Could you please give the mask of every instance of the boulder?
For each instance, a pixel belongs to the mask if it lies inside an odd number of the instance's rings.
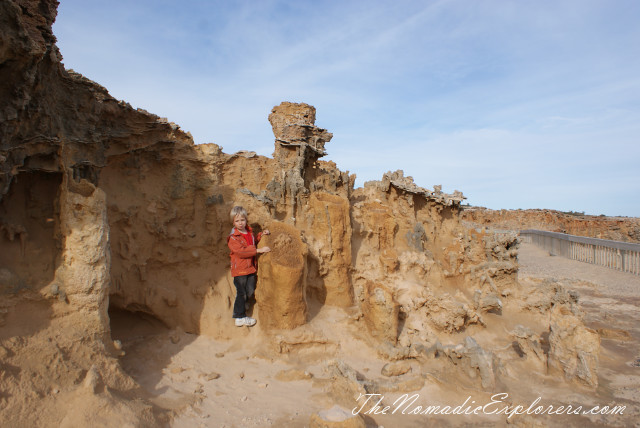
[[[381,374],[388,377],[398,376],[402,375],[411,371],[411,364],[407,361],[398,361],[385,364],[381,370]]]
[[[467,336],[462,344],[449,348],[445,348],[445,352],[453,363],[461,367],[470,377],[474,378],[479,375],[481,380],[482,388],[486,390],[490,390],[494,388],[496,383],[494,364],[495,357],[492,352],[485,351],[472,337]]]

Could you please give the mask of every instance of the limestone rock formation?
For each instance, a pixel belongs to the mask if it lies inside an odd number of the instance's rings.
[[[607,217],[603,215],[598,216],[575,212],[563,212],[555,210],[532,209],[526,210],[492,210],[480,207],[465,207],[461,215],[462,220],[475,227],[484,227],[502,230],[515,230],[534,229],[565,233],[573,235],[627,242],[640,243],[640,219],[631,217]]]
[[[334,396],[342,399],[353,400],[360,396],[377,391],[377,385],[373,382],[344,362],[340,360],[329,360],[325,366],[325,370],[332,381],[331,388]]]
[[[331,140],[332,134],[315,126],[315,108],[306,104],[284,102],[274,108],[269,116],[275,138],[274,166],[277,171],[273,178],[266,186],[267,197],[273,202],[273,215],[277,218],[296,225],[304,234],[309,250],[309,292],[324,303],[339,306],[350,306],[353,302],[353,294],[350,277],[351,261],[351,229],[349,197],[355,178],[338,170],[333,163],[323,163],[318,159],[326,154],[324,145]]]
[[[530,329],[521,325],[517,325],[512,333],[517,343],[518,349],[520,353],[527,358],[530,358],[546,366],[546,356],[542,347],[542,338]]]
[[[559,371],[568,379],[575,379],[582,383],[594,388],[598,386],[597,372],[600,344],[600,337],[597,332],[584,326],[581,320],[563,306],[558,306],[552,310],[549,340],[550,347],[548,364],[551,370]]]
[[[308,197],[309,182],[314,178],[307,173],[312,165],[321,157],[327,154],[323,146],[332,139],[332,134],[315,126],[315,108],[309,105],[284,102],[278,106],[274,107],[269,117],[276,140],[274,158],[279,164],[282,173],[270,183],[268,189],[276,200],[287,203],[290,208],[288,212],[295,219],[297,212],[296,208],[302,204],[302,198]]]
[[[258,286],[256,290],[256,298],[259,310],[259,319],[262,326],[267,329],[291,329],[305,324],[307,311],[305,298],[306,276],[304,259],[306,251],[299,235],[299,231],[293,226],[276,222],[269,226],[271,234],[264,237],[261,246],[269,246],[271,252],[261,255]]]
[[[474,338],[467,336],[462,344],[446,349],[445,352],[452,362],[460,367],[467,372],[470,377],[474,378],[478,376],[481,382],[482,388],[490,390],[494,388],[496,384],[496,365],[493,353],[485,351],[479,345]]]
[[[309,209],[312,220],[311,227],[312,233],[308,240],[313,247],[315,253],[321,255],[316,260],[318,273],[322,278],[322,286],[313,290],[317,298],[327,304],[337,306],[347,307],[353,305],[353,290],[351,286],[350,273],[352,257],[351,238],[352,233],[351,228],[349,201],[342,197],[323,192],[315,192],[310,199]]]
[[[364,299],[362,306],[363,317],[367,328],[373,337],[379,341],[384,341],[394,346],[397,341],[397,334],[399,322],[399,306],[396,302],[392,291],[391,291],[383,285],[369,282],[366,287]]]
[[[100,423],[117,413],[116,423],[153,427],[161,424],[147,402],[122,397],[145,398],[117,359],[124,352],[111,338],[110,312],[141,313],[174,330],[225,340],[241,332],[232,327],[231,310],[235,292],[228,266],[229,209],[243,204],[255,231],[268,226],[273,234],[263,242],[274,250],[260,257],[257,309],[262,338],[279,356],[310,343],[328,351],[341,348],[319,332],[305,329],[309,307],[335,306],[355,316],[332,328],[345,329],[338,341],[361,340],[390,361],[413,359],[422,364],[434,364],[452,376],[479,377],[479,387],[490,391],[500,380],[500,365],[524,359],[514,351],[502,358],[494,348],[511,348],[514,313],[526,329],[514,333],[522,354],[542,359],[535,341],[549,332],[548,365],[568,378],[597,386],[598,339],[581,321],[577,304],[569,293],[550,283],[524,288],[517,281],[517,237],[512,234],[495,234],[466,227],[461,220],[463,194],[424,189],[397,170],[354,190],[355,177],[322,160],[332,135],[315,124],[315,107],[285,101],[269,114],[276,141],[273,159],[246,152],[227,154],[215,144],[195,145],[190,135],[169,121],[112,98],[105,88],[64,67],[51,29],[58,3],[53,0],[6,0],[0,3],[0,212],[0,386],[0,419],[9,426],[37,426],[39,414],[50,414],[50,425],[82,425]],[[423,387],[425,379],[372,381],[342,362],[328,364],[329,377],[347,398],[377,388],[392,391]],[[70,406],[88,402],[86,411],[67,415]],[[279,328],[291,335],[269,333]],[[170,342],[182,343],[177,332]],[[457,347],[460,335],[470,336]],[[494,340],[496,330],[507,332]],[[51,390],[63,391],[57,399]]]

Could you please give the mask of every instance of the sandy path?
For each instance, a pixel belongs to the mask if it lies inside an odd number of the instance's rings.
[[[548,252],[532,244],[522,243],[519,249],[519,260],[520,266],[519,277],[553,278],[559,280],[583,281],[598,284],[598,290],[602,293],[610,294],[621,297],[640,297],[640,276],[586,263],[555,256],[550,256]]]

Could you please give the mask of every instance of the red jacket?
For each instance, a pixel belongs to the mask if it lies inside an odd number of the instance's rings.
[[[227,239],[228,246],[231,251],[230,253],[231,265],[231,273],[232,277],[247,275],[252,274],[257,272],[256,256],[257,254],[257,243],[260,241],[262,233],[258,234],[257,238],[254,238],[252,229],[247,224],[246,229],[250,234],[254,241],[253,245],[249,245],[242,233],[235,228],[232,229],[230,234]]]

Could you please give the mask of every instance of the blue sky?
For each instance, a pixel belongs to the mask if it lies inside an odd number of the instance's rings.
[[[323,0],[185,1],[61,0],[54,29],[65,65],[108,88],[112,96],[171,120],[192,134],[196,143],[217,143],[228,153],[248,149],[269,157],[273,151],[273,136],[267,117],[272,107],[283,101],[305,102],[317,107],[317,124],[335,134],[324,158],[357,175],[357,187],[369,180],[379,180],[384,172],[402,169],[424,188],[442,183],[444,192],[463,191],[469,203],[496,209],[543,208],[599,214],[640,217],[640,2],[634,0],[516,1],[502,0],[385,1]]]

